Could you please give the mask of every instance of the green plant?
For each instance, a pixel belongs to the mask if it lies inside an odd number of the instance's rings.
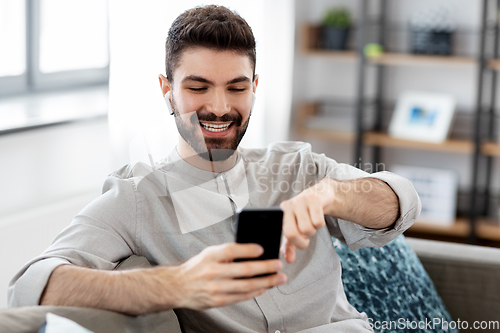
[[[347,9],[343,8],[334,8],[327,10],[324,15],[322,21],[322,26],[328,26],[335,27],[341,29],[346,29],[350,27],[351,23],[351,17],[350,13]]]

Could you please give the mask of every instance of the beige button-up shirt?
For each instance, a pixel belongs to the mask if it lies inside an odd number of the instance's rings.
[[[313,153],[309,144],[300,142],[283,142],[270,145],[267,149],[238,149],[237,164],[225,173],[214,173],[198,169],[184,161],[174,150],[168,158],[153,167],[140,163],[133,166],[126,166],[110,175],[105,182],[102,195],[81,211],[45,252],[28,263],[15,276],[9,286],[9,306],[36,305],[52,271],[59,265],[70,264],[98,269],[112,270],[121,260],[133,254],[144,256],[154,265],[175,265],[184,262],[208,246],[235,241],[235,212],[244,207],[276,206],[325,177],[343,180],[370,176],[382,180],[392,188],[399,198],[400,216],[393,226],[382,229],[374,229],[325,215],[327,227],[319,230],[306,250],[298,250],[296,261],[286,265],[283,271],[288,277],[288,282],[253,299],[228,306],[200,311],[185,309],[174,309],[184,332],[344,332],[372,332],[365,313],[360,313],[348,303],[342,286],[340,262],[330,237],[337,237],[352,249],[382,246],[396,237],[412,225],[420,211],[420,201],[410,181],[388,172],[369,174],[346,164],[340,164],[322,154]]]

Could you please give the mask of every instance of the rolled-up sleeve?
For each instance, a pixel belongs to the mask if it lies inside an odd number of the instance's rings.
[[[326,216],[327,226],[332,236],[336,237],[347,245],[351,250],[355,250],[365,247],[380,247],[388,243],[404,232],[415,222],[419,215],[421,210],[421,203],[417,193],[412,183],[408,180],[402,177],[387,171],[377,172],[372,174],[346,164],[341,164],[322,155],[317,155],[315,158],[318,163],[319,177],[322,178],[326,177],[339,180],[348,180],[367,177],[379,179],[387,184],[393,190],[397,197],[399,202],[399,216],[395,223],[390,226],[378,229],[366,227],[355,223],[331,216]],[[320,174],[323,169],[325,174]]]
[[[54,269],[61,265],[70,264],[70,262],[64,259],[58,258],[49,258],[41,259],[37,258],[38,260],[30,262],[23,267],[23,269],[16,274],[9,285],[8,294],[9,307],[17,307],[38,305],[42,293],[47,283],[50,276]]]
[[[71,224],[60,233],[48,249],[39,256],[24,265],[11,281],[8,288],[8,303],[9,307],[31,306],[38,305],[44,289],[54,269],[61,265],[69,264],[96,269],[113,269],[120,261],[136,252],[136,205],[133,181],[109,177],[105,182],[103,194],[82,210],[73,220]]]

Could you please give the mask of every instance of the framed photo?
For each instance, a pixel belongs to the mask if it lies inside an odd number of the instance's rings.
[[[404,139],[439,143],[446,140],[454,114],[456,103],[452,95],[446,94],[422,92],[404,92],[399,98],[389,126],[389,135]]]
[[[421,214],[418,220],[421,221],[440,224],[454,224],[456,217],[456,207],[458,187],[458,178],[456,173],[452,170],[429,168],[401,165],[394,165],[390,171],[404,177],[412,182],[420,198],[422,206]]]

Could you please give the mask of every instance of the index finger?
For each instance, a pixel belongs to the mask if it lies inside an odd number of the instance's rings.
[[[261,245],[251,243],[247,244],[244,244],[232,242],[212,247],[210,251],[209,256],[213,259],[218,262],[231,262],[236,259],[245,258],[256,258],[263,254],[264,250]]]
[[[302,234],[299,230],[297,226],[297,222],[296,217],[293,211],[285,210],[283,220],[283,232],[288,241],[300,249],[305,249],[309,245],[309,241],[308,237]]]

